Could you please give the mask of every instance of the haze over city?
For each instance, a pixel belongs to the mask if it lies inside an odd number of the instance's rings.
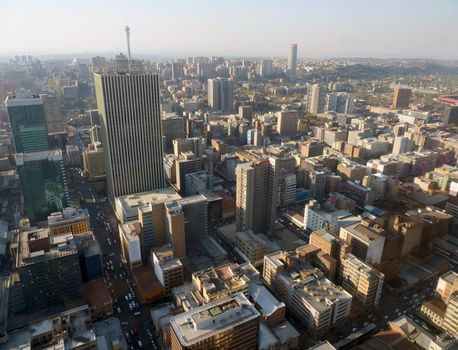
[[[458,2],[453,0],[440,0],[432,2],[425,0],[386,1],[340,0],[324,1],[259,1],[213,1],[209,0],[195,1],[182,0],[174,1],[143,0],[123,1],[98,1],[84,0],[77,3],[57,0],[20,0],[16,1],[2,1],[2,14],[0,29],[3,34],[0,55],[16,52],[27,54],[100,53],[113,53],[125,52],[123,26],[127,23],[132,29],[132,49],[137,56],[148,55],[186,56],[192,55],[262,56],[285,57],[285,45],[292,41],[299,44],[299,57],[412,57],[450,59],[458,59],[458,47],[456,43]]]
[[[0,350],[458,350],[458,44],[458,0],[364,0],[243,0],[93,0],[0,1]]]

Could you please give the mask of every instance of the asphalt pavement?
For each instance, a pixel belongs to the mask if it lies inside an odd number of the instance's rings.
[[[85,208],[89,211],[91,227],[95,237],[99,242],[103,255],[104,279],[111,293],[113,301],[114,316],[120,319],[124,334],[129,344],[129,349],[161,349],[155,334],[150,315],[151,306],[141,304],[138,299],[130,276],[121,259],[121,249],[118,234],[118,222],[108,202],[102,197],[93,191],[93,186],[80,174],[78,169],[69,169],[75,181],[70,191],[72,199],[80,202],[81,207]]]

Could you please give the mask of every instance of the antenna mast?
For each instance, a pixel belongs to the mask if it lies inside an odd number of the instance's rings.
[[[130,42],[130,30],[129,26],[126,25],[125,29],[126,33],[127,45],[128,54],[128,58],[129,62],[131,61],[131,57]]]

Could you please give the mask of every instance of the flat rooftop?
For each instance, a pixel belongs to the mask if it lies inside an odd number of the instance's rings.
[[[130,195],[116,197],[117,215],[121,209],[124,220],[133,219],[138,217],[138,208],[148,204],[152,204],[155,205],[177,200],[181,198],[181,197],[173,188],[169,187],[151,191]]]
[[[48,226],[52,226],[60,224],[75,221],[84,220],[89,220],[89,213],[87,209],[69,207],[64,209],[60,212],[56,212],[52,213],[48,216]]]
[[[195,343],[213,336],[219,333],[227,331],[246,322],[257,319],[260,315],[256,309],[242,293],[238,293],[233,297],[223,298],[178,315],[171,318],[170,323],[181,344],[185,346],[190,346]]]
[[[367,243],[370,243],[379,239],[383,237],[371,228],[364,225],[360,223],[355,223],[355,224],[344,227],[344,228],[358,238]]]

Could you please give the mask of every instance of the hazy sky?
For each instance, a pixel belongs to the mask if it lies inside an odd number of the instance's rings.
[[[89,53],[126,52],[126,45],[124,28],[126,21],[131,28],[131,44],[133,56],[140,54],[167,55],[229,55],[286,56],[288,43],[298,43],[298,56],[305,57],[351,56],[374,57],[407,57],[458,58],[458,0],[221,0],[0,0],[0,54]]]

